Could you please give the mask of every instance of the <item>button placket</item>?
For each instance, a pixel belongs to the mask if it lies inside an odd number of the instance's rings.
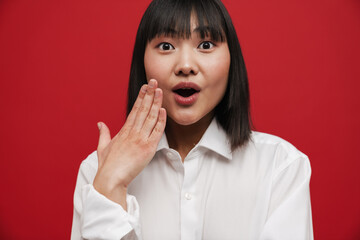
[[[190,153],[183,163],[184,167],[184,177],[181,192],[181,240],[194,239],[201,239],[201,232],[198,228],[199,218],[197,209],[199,200],[196,196],[196,181],[198,174],[198,163],[199,161],[195,154]]]

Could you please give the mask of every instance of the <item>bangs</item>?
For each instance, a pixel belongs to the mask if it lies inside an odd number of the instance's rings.
[[[190,38],[192,33],[191,24],[192,17],[195,17],[196,27],[194,31],[196,33],[202,38],[209,37],[213,40],[223,42],[226,40],[225,21],[222,16],[221,11],[218,6],[213,3],[206,0],[162,0],[158,1],[152,1],[144,15],[144,21],[145,33],[144,37],[147,42],[158,36],[166,36],[178,38]]]

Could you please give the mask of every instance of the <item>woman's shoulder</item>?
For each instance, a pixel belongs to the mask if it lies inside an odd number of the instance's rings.
[[[257,146],[280,148],[283,149],[289,153],[300,154],[298,155],[304,156],[306,155],[297,149],[293,144],[282,138],[281,137],[266,133],[256,131],[252,131],[251,138],[251,142]]]
[[[308,156],[306,155],[289,142],[281,137],[266,133],[256,131],[252,131],[251,138],[249,145],[249,149],[250,148],[258,154],[255,154],[261,156],[265,158],[270,158],[276,161],[276,165],[288,165],[294,162],[299,161],[308,163],[309,161]]]
[[[252,131],[251,134],[252,140],[258,143],[271,144],[290,144],[288,145],[294,146],[286,140],[278,136],[272,134],[256,131]]]

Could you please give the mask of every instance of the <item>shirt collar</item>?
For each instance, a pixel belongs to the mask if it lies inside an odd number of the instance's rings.
[[[163,149],[169,149],[169,147],[165,132],[162,135],[162,136],[158,144],[156,152],[157,151],[159,151]]]
[[[217,153],[230,160],[232,159],[232,155],[231,146],[225,131],[224,130],[218,123],[214,117],[208,128],[205,132],[203,136],[197,145],[208,149]]]
[[[199,142],[195,147],[203,147],[217,153],[222,156],[230,160],[232,159],[232,156],[231,145],[224,130],[218,123],[214,117],[212,121]],[[165,132],[164,132],[161,138],[157,147],[157,151],[159,151],[163,149],[169,149],[169,147]]]

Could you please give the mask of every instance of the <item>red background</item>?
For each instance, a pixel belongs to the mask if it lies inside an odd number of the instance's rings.
[[[78,168],[81,161],[96,148],[98,135],[96,122],[101,120],[107,123],[114,134],[120,129],[124,121],[127,84],[131,57],[137,26],[149,0],[125,1],[71,0],[51,1],[0,0],[0,165],[0,239],[69,239],[72,217],[72,199]],[[356,0],[316,0],[310,1],[268,0],[225,0],[239,36],[248,70],[251,91],[252,111],[256,129],[283,137],[309,156],[313,170],[311,190],[315,239],[360,239],[360,226],[359,129],[360,117],[359,104],[360,76],[360,2]]]

